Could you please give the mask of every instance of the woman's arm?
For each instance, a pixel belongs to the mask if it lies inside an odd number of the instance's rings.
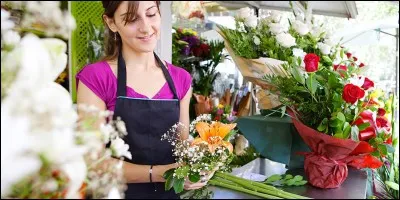
[[[141,183],[150,182],[149,171],[151,165],[138,165],[123,161],[123,166],[125,178],[128,183]],[[78,85],[77,96],[77,104],[93,105],[94,106],[101,110],[106,110],[106,106],[104,101],[102,100],[84,84],[80,81]],[[153,166],[152,175],[152,182],[165,182],[165,180],[162,176],[164,172],[172,168],[178,167],[175,163],[167,165],[159,165]],[[105,119],[100,119],[95,125],[99,127],[101,123],[105,121]],[[86,113],[78,112],[80,119],[84,118]],[[115,162],[119,161],[119,159],[112,159],[109,161]]]
[[[189,115],[189,107],[190,101],[192,94],[192,88],[191,86],[182,100],[181,98],[180,105],[180,116],[179,121],[184,125],[184,129],[182,130],[181,131],[181,139],[184,140],[188,139],[189,135],[189,126],[190,122]]]

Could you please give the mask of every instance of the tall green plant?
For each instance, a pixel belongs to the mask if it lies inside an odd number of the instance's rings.
[[[97,26],[90,20],[88,20],[89,25],[88,28],[87,37],[88,41],[87,46],[88,53],[87,64],[97,62],[103,55],[104,57],[104,25],[102,24],[98,26]]]

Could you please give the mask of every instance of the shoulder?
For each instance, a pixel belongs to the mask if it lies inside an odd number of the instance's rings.
[[[109,67],[106,61],[100,61],[95,63],[89,64],[85,66],[79,71],[77,75],[85,74],[86,75],[94,75],[105,74],[107,71],[107,67]]]
[[[179,99],[182,99],[186,94],[190,88],[192,84],[192,78],[189,72],[188,72],[184,69],[167,62],[167,66],[171,76],[173,80],[178,94],[177,94]]]
[[[173,78],[175,77],[181,79],[183,78],[184,79],[190,78],[191,80],[191,76],[189,72],[188,72],[184,69],[180,67],[174,65],[170,63],[166,62],[167,64],[168,69],[170,73]]]

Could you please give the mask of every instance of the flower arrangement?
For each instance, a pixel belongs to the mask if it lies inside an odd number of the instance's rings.
[[[270,69],[263,77],[257,77],[258,81],[263,82],[271,92],[279,95],[279,101],[288,108],[288,112],[293,118],[293,122],[303,139],[310,146],[312,153],[306,154],[305,169],[311,183],[315,186],[325,188],[336,188],[347,178],[347,164],[357,168],[378,168],[382,166],[380,159],[393,152],[392,141],[393,134],[391,133],[393,121],[391,117],[391,110],[384,104],[388,99],[381,90],[374,87],[374,82],[370,79],[357,73],[366,66],[347,49],[334,42],[329,34],[318,24],[314,23],[308,10],[304,16],[294,11],[295,20],[289,20],[288,27],[283,23],[280,16],[274,13],[258,22],[246,9],[242,9],[236,19],[236,31],[220,27],[221,32],[227,42],[232,48],[232,53],[239,57],[251,59],[258,59],[262,57],[268,57],[276,60],[275,64],[265,61],[260,67]],[[332,166],[339,167],[341,175],[335,173],[331,176],[323,176],[317,173],[317,169],[328,174],[333,170]],[[336,161],[338,160],[343,162],[340,167],[336,164],[328,166],[331,161],[322,161],[321,155]],[[322,166],[321,162],[327,164]]]
[[[224,105],[220,104],[216,107],[214,107],[211,113],[211,119],[213,119],[215,121],[219,121],[223,123],[228,123],[226,124],[233,123],[236,119],[237,117],[234,115],[236,114],[232,109],[230,105]]]
[[[174,147],[173,153],[177,158],[177,162],[180,166],[174,169],[168,170],[164,175],[166,182],[165,189],[168,190],[173,187],[176,193],[179,193],[183,191],[185,177],[188,177],[191,182],[198,182],[205,171],[226,170],[226,167],[232,159],[233,146],[228,140],[229,136],[236,124],[224,124],[220,122],[213,122],[211,123],[200,121],[195,124],[195,131],[200,135],[190,142],[186,140],[180,140],[180,134],[179,130],[182,130],[183,125],[179,123],[173,126],[167,133],[163,135],[162,140],[168,140]]]
[[[119,198],[123,195],[125,184],[122,174],[122,163],[110,157],[120,158],[132,156],[127,151],[129,147],[121,139],[126,133],[124,123],[119,120],[109,120],[97,127],[93,122],[101,118],[109,118],[112,113],[95,111],[92,107],[77,106],[89,114],[78,121],[77,111],[73,106],[70,94],[62,86],[54,81],[65,68],[67,63],[67,45],[63,40],[56,38],[48,38],[53,36],[51,30],[61,31],[70,25],[68,20],[56,21],[65,16],[59,9],[59,2],[2,2],[1,17],[1,32],[2,66],[1,133],[1,198],[82,198],[87,197],[102,198],[106,197]],[[3,5],[8,6],[20,6],[24,11],[16,18],[13,13],[3,9]],[[53,15],[45,15],[50,7]],[[45,20],[51,16],[59,18]],[[110,140],[112,146],[105,147]],[[57,31],[56,35],[66,36]],[[66,14],[66,19],[71,19],[70,15]],[[63,29],[56,28],[61,25]]]

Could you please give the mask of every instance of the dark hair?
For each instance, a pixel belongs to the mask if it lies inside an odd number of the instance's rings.
[[[116,35],[111,31],[107,24],[105,20],[103,18],[103,22],[105,27],[105,42],[104,40],[105,55],[103,59],[101,60],[112,60],[116,59],[119,53],[120,49],[122,45],[122,41],[119,34],[115,33]],[[104,11],[103,15],[105,15],[110,18],[113,18],[116,11],[122,2],[123,1],[102,1]],[[125,25],[130,21],[132,21],[136,16],[137,10],[139,6],[139,1],[130,1],[129,0],[128,5],[127,13],[124,18],[123,21],[125,21]],[[156,5],[160,14],[160,7],[159,9],[160,1],[156,1]]]

